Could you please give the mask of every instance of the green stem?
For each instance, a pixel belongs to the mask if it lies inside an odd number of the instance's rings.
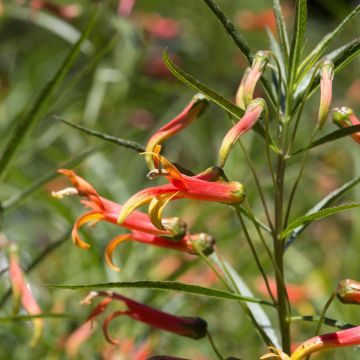
[[[218,358],[218,359],[223,360],[224,360],[224,358],[219,351],[216,345],[215,344],[213,339],[208,330],[207,332],[207,336],[209,340],[211,346]]]

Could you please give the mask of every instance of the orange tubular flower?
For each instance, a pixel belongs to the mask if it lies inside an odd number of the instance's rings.
[[[318,118],[318,125],[321,130],[327,118],[332,99],[332,84],[334,76],[334,63],[330,60],[326,59],[322,64],[320,68],[321,81],[320,82],[320,104]]]
[[[153,224],[159,229],[163,229],[162,219],[162,213],[168,201],[184,198],[197,200],[219,202],[227,204],[239,204],[244,200],[245,196],[244,186],[238,182],[227,182],[219,181],[211,182],[207,180],[212,177],[213,172],[218,173],[217,167],[207,172],[191,177],[183,174],[169,161],[158,153],[160,147],[158,147],[157,152],[152,154],[158,163],[162,165],[163,169],[157,169],[150,173],[151,177],[155,174],[165,176],[170,183],[162,186],[152,187],[142,190],[131,197],[123,206],[118,218],[118,223],[123,224],[129,215],[138,208],[149,203],[149,216]]]
[[[207,330],[207,324],[203,319],[196,317],[182,317],[169,314],[128,298],[120,294],[108,291],[101,291],[97,292],[92,292],[84,299],[83,303],[89,304],[94,297],[104,297],[108,299],[122,302],[127,308],[127,310],[117,311],[106,318],[103,324],[103,330],[105,338],[111,343],[115,345],[118,344],[118,341],[110,337],[108,328],[112,320],[119,316],[126,315],[134,319],[149,325],[155,328],[170,332],[182,336],[188,337],[197,340],[206,336]]]
[[[226,161],[231,149],[240,136],[250,130],[261,116],[264,111],[266,111],[266,104],[264,100],[259,98],[250,102],[243,117],[239,120],[237,124],[232,127],[226,135],[223,140],[219,152],[219,167],[224,167]]]
[[[156,228],[150,221],[148,215],[134,210],[121,225],[133,231],[131,233],[119,235],[109,242],[106,248],[105,255],[105,260],[108,266],[115,271],[121,271],[112,261],[112,255],[117,246],[126,241],[134,241],[165,248],[168,248],[193,254],[197,254],[199,250],[207,255],[213,252],[215,241],[210,235],[204,233],[196,234],[186,234],[186,225],[180,218],[167,218],[163,219],[163,229]],[[83,225],[89,222],[104,220],[112,223],[118,225],[117,219],[123,207],[120,205],[100,196],[90,184],[70,170],[61,169],[59,172],[69,177],[71,181],[76,188],[69,188],[53,193],[53,196],[60,197],[70,194],[83,195],[88,199],[81,202],[94,210],[84,214],[77,219],[72,230],[72,237],[75,244],[83,249],[87,249],[91,246],[84,242],[79,235],[79,228]],[[205,172],[202,176],[209,179],[219,174],[216,168],[212,171]]]
[[[193,121],[201,115],[208,105],[208,102],[204,96],[200,94],[197,94],[179,115],[162,127],[156,131],[156,133],[152,135],[148,142],[146,146],[146,162],[150,170],[154,169],[153,158],[151,154],[154,150],[156,146],[161,144],[165,141],[185,128]]]
[[[81,240],[77,230],[83,225],[89,222],[103,220],[117,225],[117,219],[123,207],[121,205],[104,198],[100,196],[92,186],[92,185],[76,174],[72,170],[62,169],[57,171],[67,176],[75,187],[78,195],[88,198],[81,202],[92,210],[79,217],[76,221],[72,232],[72,236],[75,244],[84,249],[88,249],[90,245]],[[153,225],[146,214],[139,212],[132,212],[122,224],[123,227],[140,232],[161,236],[171,236],[175,238],[181,238],[185,235],[186,229],[186,225],[180,218],[165,218],[161,231]],[[57,192],[53,192],[53,196],[61,198],[65,194],[73,193],[71,188]]]
[[[152,234],[148,234],[135,231],[131,233],[118,236],[111,240],[107,246],[105,252],[105,261],[110,268],[115,271],[121,271],[112,261],[112,254],[119,244],[131,240],[150,245],[166,248],[168,248],[189,253],[194,255],[198,254],[198,249],[206,255],[210,254],[214,251],[215,239],[206,233],[192,234],[186,235],[179,240],[173,240],[161,237]]]
[[[19,264],[18,253],[18,247],[14,244],[10,244],[8,252],[9,252],[9,274],[14,296],[14,311],[16,314],[20,302],[22,306],[29,315],[37,315],[41,314],[41,310],[35,299],[32,294],[25,280],[23,272]],[[35,346],[41,338],[43,330],[43,318],[34,318],[32,321],[34,329],[34,333],[30,342],[30,346]]]
[[[290,357],[278,349],[269,348],[277,353],[267,354],[260,358],[262,359],[271,359],[271,358],[287,360],[300,360],[305,358],[313,353],[320,351],[337,348],[358,345],[360,344],[360,326],[332,333],[316,336],[306,341],[299,346],[293,353]]]
[[[343,128],[356,125],[360,125],[360,120],[356,117],[351,109],[347,107],[340,107],[342,108],[337,108],[333,109],[333,122],[340,127]],[[356,132],[351,135],[354,140],[355,141],[360,144],[360,132]]]
[[[269,55],[267,51],[259,51],[255,54],[250,71],[245,72],[245,79],[243,83],[243,102],[237,97],[237,101],[241,104],[243,103],[246,106],[250,103],[253,98],[254,91],[257,83],[265,70],[266,67],[269,60]]]
[[[337,289],[337,297],[342,303],[347,304],[360,304],[360,282],[354,280],[348,279],[339,282]]]

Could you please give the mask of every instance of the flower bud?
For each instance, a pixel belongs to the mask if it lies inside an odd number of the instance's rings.
[[[255,54],[250,71],[245,72],[245,79],[243,85],[243,102],[237,98],[240,108],[243,103],[246,107],[250,103],[253,98],[253,95],[256,85],[264,71],[269,61],[269,55],[268,51],[259,51]]]
[[[331,60],[325,59],[320,68],[321,81],[320,82],[320,104],[318,118],[318,125],[321,130],[327,118],[332,99],[332,83],[334,76],[334,65]]]
[[[359,119],[358,119],[350,108],[344,106],[340,108],[334,108],[333,111],[333,122],[340,127],[343,128],[350,127],[348,126],[360,125],[360,123]],[[360,143],[360,132],[356,132],[351,135],[354,140],[358,143]]]
[[[354,281],[356,280],[347,279],[339,282],[337,289],[337,297],[342,303],[347,304],[360,304],[360,282]]]
[[[187,228],[187,225],[185,221],[177,217],[171,217],[169,218],[163,218],[162,221],[162,226],[172,235],[165,235],[162,237],[169,237],[169,239],[173,239],[174,241],[179,240],[185,236]]]
[[[251,72],[251,68],[249,66],[245,71],[242,78],[236,94],[235,102],[237,106],[244,110],[245,110],[246,107],[244,101],[244,85],[246,82],[250,72]]]
[[[259,97],[251,102],[247,108],[245,113],[243,117],[231,128],[225,136],[222,142],[219,152],[219,165],[221,168],[224,166],[231,149],[240,136],[250,130],[261,116],[264,111],[266,111],[266,104],[264,100]]]

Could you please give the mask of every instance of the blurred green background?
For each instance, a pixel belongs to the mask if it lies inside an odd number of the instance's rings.
[[[53,199],[49,192],[69,185],[65,178],[59,177],[38,186],[37,182],[75,158],[77,173],[93,184],[100,194],[121,203],[147,184],[145,160],[134,151],[101,141],[71,128],[57,120],[55,115],[99,131],[145,144],[151,133],[178,114],[195,93],[171,76],[162,63],[161,54],[165,48],[178,65],[229,99],[233,98],[245,67],[241,54],[217,20],[202,1],[164,0],[138,0],[129,19],[117,15],[118,1],[107,1],[102,8],[94,30],[63,85],[51,110],[37,125],[22,145],[0,189],[2,231],[8,239],[19,244],[22,265],[25,269],[50,244],[66,239],[29,274],[28,279],[43,311],[67,313],[74,318],[46,320],[43,340],[36,348],[29,350],[28,341],[31,336],[31,324],[26,322],[4,322],[0,324],[0,359],[67,359],[63,347],[64,339],[85,320],[90,308],[78,304],[86,293],[49,289],[42,284],[83,284],[99,282],[167,279],[175,271],[184,272],[183,281],[200,285],[221,288],[202,261],[174,252],[135,243],[126,243],[116,251],[116,261],[122,268],[122,273],[114,273],[104,264],[103,255],[107,241],[125,230],[110,224],[102,223],[81,232],[92,247],[87,252],[74,246],[68,233],[76,218],[84,211],[77,198]],[[81,13],[72,19],[67,19],[44,8],[34,10],[32,2],[3,1],[0,22],[0,134],[3,145],[27,105],[55,73],[89,17],[93,4],[89,1],[77,1]],[[354,210],[312,224],[286,254],[286,281],[301,285],[306,296],[294,305],[294,315],[318,314],[341,278],[360,279],[360,225],[355,222],[360,210]],[[238,304],[171,293],[123,289],[122,294],[174,313],[205,318],[222,354],[243,359],[255,359],[267,351]],[[232,209],[222,205],[181,200],[168,206],[166,214],[180,216],[189,223],[193,232],[207,232],[215,236],[220,251],[241,275],[256,296],[264,297],[259,288],[259,275]],[[350,179],[360,175],[359,149],[356,143],[346,138],[318,148],[312,152],[296,198],[292,216],[301,215],[328,193]],[[167,157],[197,173],[216,163],[218,147],[231,123],[225,112],[212,104],[209,110],[187,129],[166,143],[164,151]],[[149,338],[152,355],[165,354],[198,360],[215,358],[205,338],[197,342],[155,330],[124,317],[114,322],[111,333],[121,340],[132,339],[137,347]],[[270,0],[218,0],[219,4],[242,31],[254,51],[268,48],[270,44],[263,25],[273,26]],[[305,54],[356,5],[343,1],[325,2],[310,2]],[[334,106],[347,105],[360,112],[359,60],[355,60],[334,78]],[[226,166],[228,177],[245,183],[249,200],[259,218],[264,216],[251,173],[240,150],[235,148]],[[132,359],[119,351],[111,356],[100,326],[79,350],[78,359]],[[244,141],[258,170],[269,201],[272,196],[271,179],[266,167],[264,148],[255,133],[247,133]],[[306,108],[300,126],[296,147],[305,146],[316,119],[319,95],[315,94]],[[335,302],[327,313],[329,317],[356,324],[360,322],[359,308]],[[297,322],[293,327],[294,340],[298,343],[313,335],[315,324]],[[108,50],[90,71],[73,88],[66,85],[108,45]],[[356,359],[360,352],[352,348],[319,355],[315,359]],[[336,41],[334,48],[359,36],[359,21],[355,20]],[[300,158],[290,160],[286,181],[289,188],[296,175]],[[287,23],[292,26],[294,3],[283,2]],[[6,271],[0,277],[1,298],[10,286]],[[11,314],[11,298],[2,302],[1,317]],[[271,266],[265,254],[260,253],[265,267],[272,278]],[[346,196],[346,200],[357,200],[360,194],[357,188]],[[168,18],[169,22],[156,30],[159,17]],[[0,270],[7,267],[6,256],[0,255]],[[276,326],[276,311],[265,309]],[[323,133],[336,130],[329,120]],[[56,1],[60,7],[75,1]],[[333,330],[324,325],[323,333]],[[254,229],[250,228],[251,234],[256,238]],[[263,94],[259,85],[257,95]]]

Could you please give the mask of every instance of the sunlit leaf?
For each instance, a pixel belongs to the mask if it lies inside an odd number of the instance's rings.
[[[294,230],[298,228],[304,224],[307,224],[316,220],[319,220],[337,213],[343,211],[358,207],[360,206],[360,203],[348,203],[350,204],[345,204],[330,208],[326,208],[303,216],[297,219],[288,225],[286,229],[285,228],[281,234],[282,239],[283,238],[290,234]]]

